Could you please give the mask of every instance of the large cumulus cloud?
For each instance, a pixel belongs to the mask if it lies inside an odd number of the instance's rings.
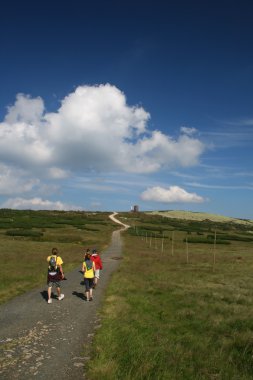
[[[128,106],[125,95],[118,89],[111,85],[107,84],[96,86],[81,86],[64,98],[57,112],[47,113],[42,98],[33,99],[28,96],[19,94],[14,105],[10,106],[4,121],[0,124],[0,159],[2,163],[16,165],[24,169],[36,172],[42,168],[50,175],[52,171],[60,173],[78,170],[112,171],[119,170],[127,172],[146,173],[157,171],[164,167],[188,166],[196,164],[204,149],[204,145],[197,139],[184,133],[176,140],[159,131],[149,131],[147,125],[150,115],[141,106]]]
[[[4,197],[8,196],[13,197],[4,201],[0,207],[23,208],[27,207],[38,209],[50,208],[65,209],[80,208],[68,202],[60,202],[48,200],[41,197],[59,194],[60,190],[75,182],[75,178],[82,178],[92,173],[114,174],[119,173],[145,174],[152,173],[168,168],[184,167],[196,165],[205,148],[204,144],[196,137],[196,129],[183,127],[177,139],[170,136],[158,130],[150,130],[148,126],[150,115],[144,108],[138,105],[128,105],[125,94],[117,88],[109,84],[92,86],[79,86],[62,100],[58,109],[54,112],[47,112],[43,99],[39,97],[34,98],[24,94],[18,94],[14,103],[7,107],[6,115],[0,125],[0,195]]]

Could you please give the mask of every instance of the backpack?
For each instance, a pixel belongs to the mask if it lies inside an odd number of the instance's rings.
[[[52,270],[57,270],[56,256],[51,256],[49,260],[49,269]]]
[[[89,260],[85,261],[85,262],[87,270],[91,270],[93,267],[93,262],[90,260]]]

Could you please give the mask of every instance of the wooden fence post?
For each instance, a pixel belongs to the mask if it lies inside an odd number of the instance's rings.
[[[214,239],[213,252],[213,271],[215,270],[216,258],[216,243],[217,233],[215,229]]]
[[[174,229],[172,232],[172,236],[171,251],[171,255],[174,256]]]
[[[186,261],[188,265],[189,262],[189,254],[188,245],[188,241],[187,236],[185,242],[186,240]]]

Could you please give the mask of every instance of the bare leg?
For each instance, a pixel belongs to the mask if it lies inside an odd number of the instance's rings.
[[[58,286],[56,289],[57,290],[58,298],[61,294],[61,290]]]
[[[51,298],[52,287],[48,287],[48,299],[52,299]]]

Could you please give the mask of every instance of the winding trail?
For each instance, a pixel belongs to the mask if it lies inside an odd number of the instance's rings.
[[[115,212],[108,217],[114,222],[123,226],[123,228],[119,231],[123,231],[131,226],[128,225],[123,223],[114,217],[119,213]]]
[[[102,254],[103,268],[99,284],[94,293],[94,301],[88,303],[83,300],[84,288],[81,284],[82,276],[79,268],[67,274],[67,281],[62,281],[62,291],[65,295],[64,300],[59,301],[55,298],[50,306],[47,302],[47,287],[35,289],[0,306],[0,380],[11,380],[15,379],[24,380],[36,379],[41,380],[73,380],[84,379],[85,363],[90,359],[89,354],[91,343],[95,330],[100,328],[100,322],[99,311],[105,289],[111,275],[117,268],[121,257],[122,245],[120,232],[129,227],[116,219],[117,212],[109,216],[115,223],[120,224],[124,227],[113,232],[110,246]]]

